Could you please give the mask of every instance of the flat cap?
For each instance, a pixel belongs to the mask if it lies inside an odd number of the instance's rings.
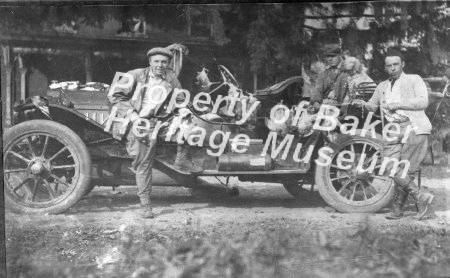
[[[329,56],[336,56],[341,54],[341,50],[339,46],[339,44],[334,44],[335,43],[331,44],[324,44],[322,48],[321,46],[321,50],[323,51],[324,55]]]
[[[171,59],[173,56],[172,52],[166,48],[160,47],[156,47],[151,49],[147,52],[147,56],[150,57],[154,55],[163,55]]]

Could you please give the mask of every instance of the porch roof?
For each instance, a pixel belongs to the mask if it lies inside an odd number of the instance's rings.
[[[40,34],[36,35],[8,34],[2,33],[0,36],[0,44],[10,45],[15,53],[45,53],[49,54],[74,53],[86,51],[95,52],[102,52],[108,55],[132,56],[145,57],[148,49],[153,47],[162,46],[166,46],[176,42],[180,43],[188,47],[190,56],[198,56],[217,51],[219,48],[212,40],[203,38],[195,38],[179,41],[170,40],[169,38],[156,34],[150,38],[148,37],[132,37],[118,36],[113,38],[109,37],[91,37],[71,35],[44,35]]]

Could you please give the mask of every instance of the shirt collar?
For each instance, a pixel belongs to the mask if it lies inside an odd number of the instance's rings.
[[[404,78],[405,74],[403,71],[397,79],[391,79],[390,77],[389,81],[392,82],[393,80],[397,81],[403,78]]]

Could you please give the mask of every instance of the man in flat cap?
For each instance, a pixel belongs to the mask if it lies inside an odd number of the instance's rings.
[[[150,135],[154,130],[157,121],[170,123],[158,130],[158,136],[162,137],[166,137],[170,124],[174,118],[174,111],[167,111],[167,107],[175,88],[181,89],[181,85],[174,72],[168,68],[173,55],[169,48],[156,47],[149,50],[147,54],[149,61],[149,67],[132,70],[127,73],[133,75],[133,82],[132,86],[117,87],[109,98],[112,105],[118,109],[117,117],[125,117],[131,110],[130,125],[140,119],[147,119],[150,123]],[[156,144],[157,140],[150,137],[139,137],[131,131],[127,133],[127,152],[133,158],[132,167],[135,173],[138,192],[141,204],[144,207],[143,218],[152,218],[155,216],[152,209],[151,198],[152,165],[156,150]],[[189,150],[190,145],[185,144],[177,145],[177,154],[174,167],[183,172],[201,172],[203,169],[192,162]],[[167,95],[164,101],[157,104],[151,101],[152,96],[149,94],[154,86],[162,86],[166,89]],[[147,85],[140,92],[136,92],[136,87],[139,83]],[[122,77],[117,83],[124,85],[128,83],[128,78]],[[177,102],[185,100],[177,94]],[[176,136],[172,136],[170,141],[173,141]],[[134,94],[139,94],[138,97],[133,97]]]
[[[428,95],[427,88],[423,80],[419,75],[411,74],[404,74],[403,69],[405,64],[403,56],[400,50],[390,48],[387,52],[385,58],[385,70],[389,75],[389,79],[382,82],[377,86],[371,99],[363,105],[372,111],[376,111],[379,106],[382,113],[390,126],[389,131],[396,136],[385,136],[381,153],[381,157],[397,158],[399,161],[406,160],[410,162],[406,177],[402,177],[405,164],[401,163],[393,177],[396,191],[391,213],[385,218],[396,219],[403,217],[403,208],[408,196],[412,197],[418,208],[417,219],[422,219],[425,215],[429,205],[433,200],[434,195],[422,192],[414,181],[414,173],[418,171],[428,149],[428,138],[432,128],[430,121],[424,112],[428,105]],[[390,176],[393,164],[389,163],[384,173]],[[403,140],[407,133],[408,128],[413,128],[407,139]]]
[[[330,99],[332,102],[337,99],[338,92],[335,92],[335,89],[340,89],[335,87],[335,86],[339,76],[341,75],[340,66],[342,59],[342,54],[340,48],[338,44],[325,44],[322,50],[327,59],[326,58],[327,65],[325,70],[318,75],[315,86],[311,92],[310,103],[317,111],[325,99]],[[325,103],[328,104],[334,104],[332,103]]]

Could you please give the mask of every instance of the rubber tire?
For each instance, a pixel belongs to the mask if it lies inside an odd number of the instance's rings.
[[[373,204],[365,206],[354,206],[341,202],[336,195],[334,188],[330,188],[328,181],[327,167],[318,165],[316,163],[315,182],[321,196],[327,204],[336,209],[337,211],[345,213],[372,213],[377,212],[389,205],[393,198],[394,194],[394,187],[392,183],[390,188],[380,200]],[[363,140],[364,141],[372,143],[381,148],[381,142],[380,138],[374,139],[372,137],[350,136],[342,136],[332,143],[334,144],[332,148],[336,154],[346,145],[350,143]],[[318,159],[322,162],[326,161],[322,158]]]
[[[11,198],[8,190],[4,190],[5,194],[5,202],[6,208],[18,213],[37,214],[58,214],[63,212],[73,206],[87,193],[90,188],[91,178],[91,160],[90,155],[86,146],[79,136],[69,128],[56,122],[47,120],[31,120],[16,125],[7,130],[4,135],[4,151],[8,149],[15,138],[35,132],[48,132],[70,147],[75,150],[80,162],[79,175],[77,183],[73,186],[69,194],[50,207],[36,208],[27,207],[17,203]]]

